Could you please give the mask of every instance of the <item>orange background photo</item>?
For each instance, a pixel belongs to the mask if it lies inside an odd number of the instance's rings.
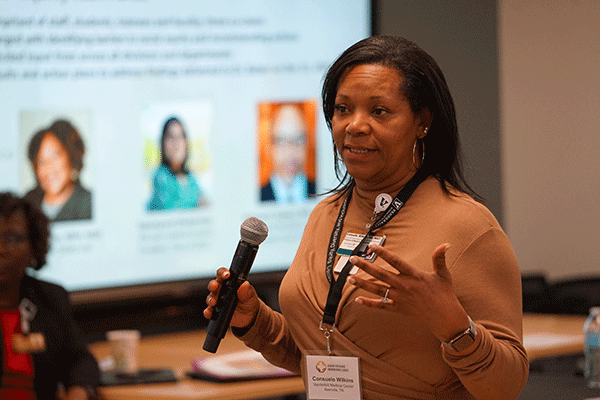
[[[286,105],[294,105],[298,106],[302,113],[306,124],[307,132],[307,155],[305,168],[305,172],[309,181],[316,182],[316,146],[315,141],[316,119],[316,113],[317,101],[306,101],[304,102],[281,102],[259,103],[258,108],[259,115],[258,122],[259,146],[259,178],[261,187],[268,183],[272,167],[271,148],[270,132],[273,116],[279,107]]]

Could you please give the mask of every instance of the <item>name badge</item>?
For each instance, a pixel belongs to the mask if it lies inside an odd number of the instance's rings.
[[[39,333],[31,333],[27,335],[19,334],[14,334],[12,343],[14,352],[17,353],[36,353],[45,351],[46,347],[45,342],[45,338],[43,334],[38,332]]]
[[[346,264],[355,248],[357,247],[365,236],[364,234],[348,232],[346,235],[337,252],[337,254],[341,256],[334,268],[334,272],[340,273],[343,268]],[[386,236],[369,236],[358,251],[358,256],[368,261],[373,262],[377,255],[374,253],[367,254],[368,246],[372,243],[380,245],[384,244]],[[353,267],[349,274],[354,275],[358,271],[358,267]]]
[[[308,400],[335,400],[339,399],[350,400],[361,400],[359,361],[359,357],[325,356],[327,355],[306,355],[304,358],[305,361],[307,397]]]

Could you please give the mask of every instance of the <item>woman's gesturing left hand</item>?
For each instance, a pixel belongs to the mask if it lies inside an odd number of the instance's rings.
[[[433,334],[441,341],[448,341],[460,333],[466,330],[469,325],[467,315],[455,294],[453,287],[451,274],[446,265],[445,255],[450,245],[446,243],[437,247],[432,256],[433,272],[429,273],[418,270],[407,263],[395,254],[379,245],[371,245],[369,249],[383,259],[399,273],[391,272],[376,266],[372,263],[356,256],[350,258],[351,263],[375,278],[381,282],[368,281],[355,276],[348,277],[348,282],[356,286],[383,298],[389,288],[387,295],[387,302],[382,299],[373,299],[360,296],[355,301],[368,306],[402,313],[416,317],[428,324]]]

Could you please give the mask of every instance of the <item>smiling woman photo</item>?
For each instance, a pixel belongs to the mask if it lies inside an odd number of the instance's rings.
[[[147,206],[148,211],[197,208],[206,204],[206,200],[200,187],[187,165],[189,154],[189,145],[186,131],[181,120],[176,117],[171,117],[164,123],[160,143],[160,150],[161,162],[153,177],[153,194]]]
[[[78,177],[83,167],[83,160],[85,148],[82,138],[76,128],[68,120],[58,119],[50,127],[39,130],[32,138],[29,143],[28,156],[36,178],[37,186],[25,195],[26,199],[42,209],[47,216],[53,221],[83,220],[92,218],[92,193],[82,185]]]

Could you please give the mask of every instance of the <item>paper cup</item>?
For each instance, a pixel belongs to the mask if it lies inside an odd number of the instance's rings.
[[[121,373],[135,374],[138,369],[138,364],[137,359],[140,336],[140,331],[136,330],[115,330],[106,332],[106,336],[111,345],[111,354],[114,360],[114,370]]]

